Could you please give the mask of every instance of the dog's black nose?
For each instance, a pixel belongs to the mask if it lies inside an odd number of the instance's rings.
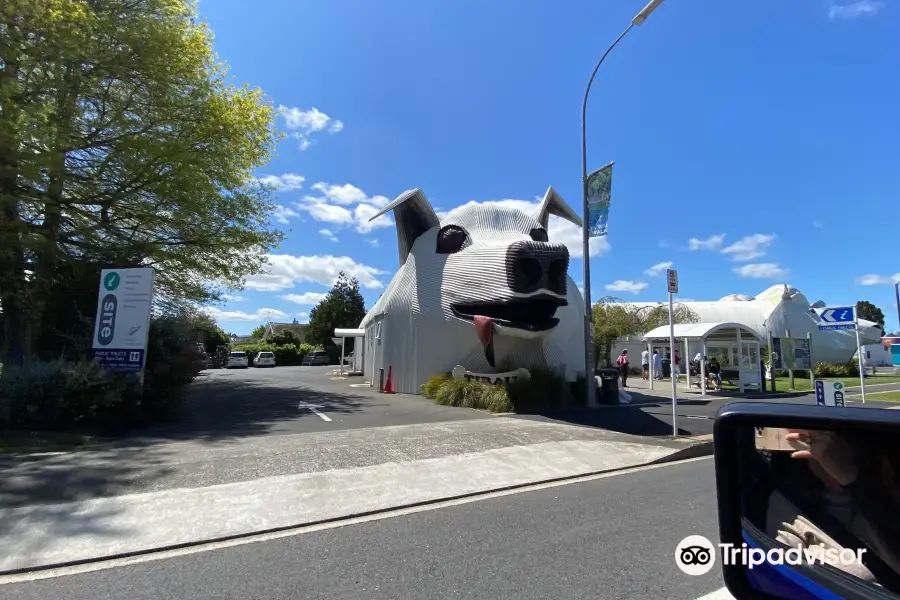
[[[525,241],[511,243],[507,251],[507,276],[510,289],[516,293],[531,293],[541,289],[545,289],[562,295],[566,294],[566,281],[569,256],[567,247],[562,244],[554,244]]]

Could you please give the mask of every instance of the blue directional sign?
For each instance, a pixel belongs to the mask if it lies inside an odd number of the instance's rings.
[[[856,328],[856,322],[855,307],[833,307],[824,309],[820,314],[821,322],[818,326],[819,330],[852,330]]]
[[[815,389],[816,401],[817,405],[821,406],[825,406],[825,398],[824,381],[820,380],[815,380]]]

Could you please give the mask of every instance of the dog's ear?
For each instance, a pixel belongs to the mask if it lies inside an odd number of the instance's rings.
[[[439,220],[430,203],[422,191],[418,188],[404,192],[369,220],[370,222],[388,212],[393,210],[397,231],[399,262],[401,266],[405,263],[408,256],[416,239],[424,233],[439,224]]]
[[[551,186],[547,190],[539,207],[534,215],[535,218],[545,230],[548,228],[549,216],[552,215],[560,217],[578,226],[582,226],[582,221],[578,214],[572,210],[555,190]]]

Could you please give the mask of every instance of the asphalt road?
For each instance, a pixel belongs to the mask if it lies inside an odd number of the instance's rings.
[[[350,386],[365,383],[361,377],[336,380],[332,379],[335,367],[308,367],[290,367],[235,369],[217,369],[204,371],[192,387],[182,414],[177,421],[144,430],[133,435],[171,439],[223,438],[259,435],[302,433],[486,418],[491,416],[474,411],[437,405],[421,396],[391,395],[380,394],[372,388]]]
[[[634,435],[663,436],[671,435],[673,430],[672,405],[669,399],[632,392],[633,405],[607,406],[592,410],[578,410],[552,417],[519,414],[515,418],[564,423],[593,427]],[[759,402],[785,404],[816,404],[815,394],[809,393],[798,393],[787,396],[761,399],[731,397],[727,398],[689,399],[679,400],[676,410],[676,418],[680,436],[712,435],[715,417],[722,406],[737,402]],[[853,407],[884,408],[900,406],[897,402],[870,401],[863,405],[859,396],[849,396],[846,405]]]
[[[684,575],[674,565],[674,549],[679,541],[691,533],[717,539],[713,462],[711,458],[595,480],[512,495],[294,536],[69,576],[3,585],[0,594],[5,600],[97,600],[103,598],[206,600],[284,600],[340,598],[345,600],[483,598],[494,600],[643,599],[695,600],[723,586],[718,568],[701,578]]]

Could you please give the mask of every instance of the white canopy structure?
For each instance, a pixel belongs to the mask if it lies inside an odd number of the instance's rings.
[[[827,305],[820,301],[813,304],[797,289],[786,284],[780,284],[768,288],[755,297],[733,293],[717,301],[685,301],[676,303],[688,308],[699,317],[700,322],[716,324],[736,323],[752,331],[765,343],[769,334],[776,338],[793,338],[806,338],[809,333],[811,337],[810,348],[813,362],[842,363],[850,361],[856,351],[856,340],[854,331],[819,331],[818,326],[821,322],[820,312]],[[860,340],[863,345],[880,343],[881,331],[877,324],[860,319]],[[629,303],[636,307],[656,307],[664,304],[655,303]]]
[[[361,339],[365,337],[365,329],[359,329],[336,328],[334,332],[335,337],[342,339],[341,347],[340,372],[343,373],[345,358],[345,342],[346,338]],[[361,342],[354,342],[351,365],[351,372],[357,372],[362,371],[364,360],[364,344]]]
[[[704,356],[708,356],[708,342],[733,344],[737,355],[730,357],[729,363],[736,366],[738,373],[737,384],[741,392],[762,389],[762,375],[760,357],[760,347],[761,337],[749,327],[736,322],[726,322],[710,323],[709,322],[677,324],[673,326],[676,346],[680,340],[684,346],[684,364],[690,361],[690,349],[692,345],[699,346],[699,352]],[[648,342],[648,351],[652,353],[654,342],[668,343],[671,338],[670,326],[666,325],[655,328],[643,336],[644,341]],[[705,365],[701,362],[701,370],[700,385],[704,395],[706,392]],[[690,377],[687,376],[687,386],[690,387]],[[725,369],[730,365],[726,362]],[[651,378],[650,382],[651,388],[653,383]]]

